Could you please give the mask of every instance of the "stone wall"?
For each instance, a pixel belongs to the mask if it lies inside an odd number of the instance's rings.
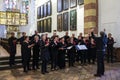
[[[52,31],[51,29],[52,32],[48,34],[48,36],[52,36],[53,32],[53,30],[57,30],[57,19],[57,15],[62,13],[63,14],[65,12],[70,12],[70,10],[72,10],[76,9],[77,11],[77,30],[75,31],[69,31],[71,30],[68,31],[70,35],[73,33],[74,33],[76,37],[77,35],[78,37],[79,33],[84,33],[84,5],[78,5],[77,3],[77,7],[72,8],[68,8],[70,9],[64,11],[60,13],[57,13],[57,0],[51,0],[52,4],[52,16],[51,14],[52,22]],[[50,0],[36,0],[36,8],[35,13],[37,17],[37,7],[41,6],[42,5],[48,1]],[[65,33],[65,31],[59,32],[57,31],[57,33],[61,38]],[[37,20],[36,18],[37,22],[38,21],[48,18],[47,16],[46,18],[40,19]],[[37,28],[37,24],[36,22],[36,26]]]

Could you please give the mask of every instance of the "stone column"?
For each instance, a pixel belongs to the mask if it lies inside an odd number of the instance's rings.
[[[90,29],[95,29],[95,34],[99,33],[98,32],[98,0],[84,0],[84,33],[87,34],[89,33]]]

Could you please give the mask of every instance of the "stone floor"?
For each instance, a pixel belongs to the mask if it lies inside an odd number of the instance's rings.
[[[0,57],[8,57],[9,55],[9,54],[1,45],[0,47]],[[20,51],[21,52],[20,46],[21,47],[18,43],[17,47],[17,51],[16,56],[20,56],[21,55]]]
[[[108,64],[106,62],[105,69],[106,67],[105,75],[100,78],[97,78],[93,76],[96,71],[96,65],[94,65],[80,66],[80,65],[76,63],[76,67],[68,68],[67,68],[63,70],[54,71],[50,71],[50,68],[48,68],[48,69],[50,73],[43,75],[41,74],[40,70],[36,71],[31,71],[26,74],[22,72],[22,69],[16,69],[8,70],[0,71],[0,80],[120,80],[120,63]],[[0,46],[0,57],[4,57],[9,56],[6,50]],[[19,47],[21,46],[18,46],[17,55],[20,55],[20,51]]]
[[[0,57],[4,57],[9,56],[8,52],[1,46],[0,47]]]
[[[80,65],[76,64],[76,67],[68,68],[61,70],[56,71],[52,71],[48,70],[51,71],[47,74],[43,75],[40,73],[40,70],[36,71],[29,71],[28,73],[24,73],[23,74],[22,69],[18,69],[8,70],[0,71],[0,80],[120,80],[120,63],[108,64],[106,63],[105,69],[106,67],[105,75],[100,78],[98,77],[94,77],[93,75],[96,71],[96,65],[78,66]]]

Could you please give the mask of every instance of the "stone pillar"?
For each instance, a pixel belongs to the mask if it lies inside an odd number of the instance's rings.
[[[87,34],[89,33],[90,29],[94,29],[95,30],[95,34],[99,33],[98,32],[98,0],[84,0],[84,33]]]

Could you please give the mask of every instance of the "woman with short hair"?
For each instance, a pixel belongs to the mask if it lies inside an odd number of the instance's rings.
[[[35,46],[34,45],[34,44],[29,45],[29,38],[30,37],[26,36],[25,37],[24,43],[23,41],[21,48],[22,54],[22,59],[24,72],[28,72],[29,68],[29,65],[31,53],[31,47]]]

